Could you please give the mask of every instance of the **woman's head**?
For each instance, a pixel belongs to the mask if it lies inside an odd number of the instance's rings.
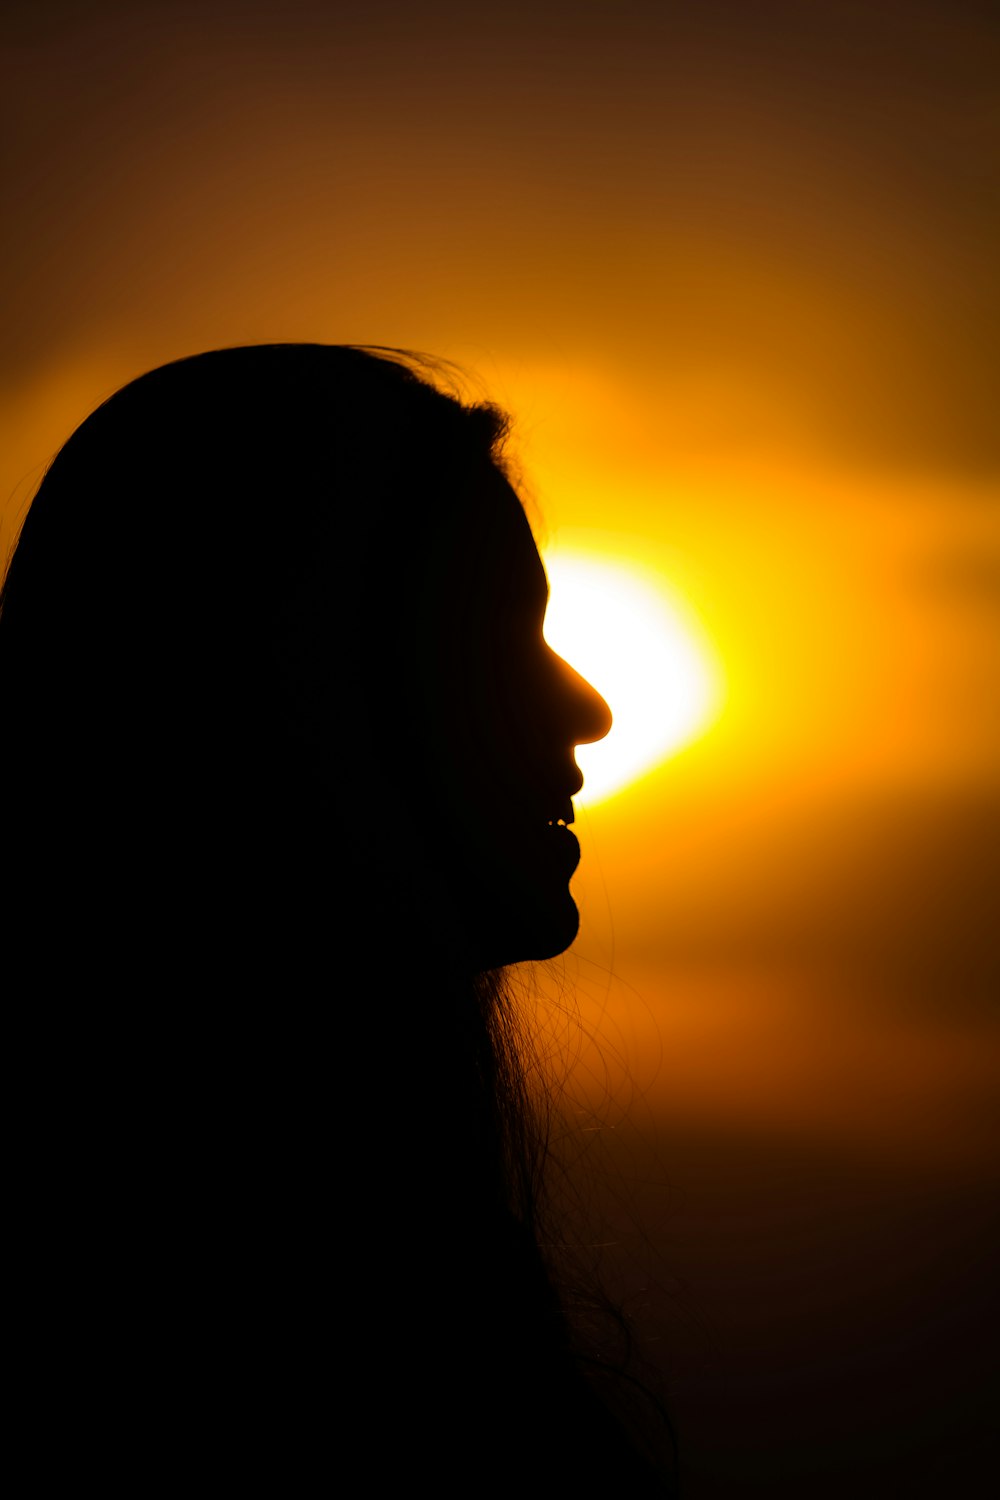
[[[353,883],[352,907],[378,910],[387,931],[437,929],[441,945],[476,969],[561,951],[576,933],[568,882],[575,860],[572,837],[547,825],[566,816],[579,781],[572,746],[607,732],[605,704],[547,649],[541,635],[546,583],[526,519],[502,465],[503,420],[492,408],[463,406],[395,358],[343,346],[279,345],[215,351],[157,369],[116,393],[80,427],[53,462],[26,520],[4,590],[0,661],[21,826],[53,867],[100,871],[117,860],[124,890],[135,872],[172,868],[197,907],[249,886],[255,909],[305,880],[321,870]]]
[[[467,1457],[440,1440],[440,1412],[506,1475],[611,1485],[635,1469],[630,1450],[584,1388],[537,1242],[545,1129],[531,1107],[515,1006],[507,1005],[498,965],[560,952],[577,932],[569,881],[578,855],[565,821],[580,780],[572,748],[607,732],[607,706],[544,642],[545,574],[501,457],[502,417],[445,396],[399,360],[349,347],[269,346],[212,352],[153,371],[115,394],[79,428],[52,463],[29,513],[5,583],[0,616],[0,691],[5,759],[4,862],[18,910],[28,1042],[17,1053],[29,1083],[25,1125],[39,1140],[34,1203],[54,1347],[104,1351],[96,1383],[129,1412],[130,1391],[105,1369],[139,1371],[133,1426],[190,1453],[202,1401],[221,1451],[312,1458],[325,1442],[329,1351],[346,1348],[361,1374],[348,1418],[366,1423],[391,1363],[433,1347],[433,1368],[392,1396],[385,1416],[409,1467],[414,1450],[438,1466],[447,1492],[467,1480]]]

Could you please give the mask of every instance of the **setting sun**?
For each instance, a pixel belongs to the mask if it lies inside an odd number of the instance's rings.
[[[611,707],[615,724],[604,742],[580,747],[576,755],[586,781],[579,800],[591,804],[622,788],[703,731],[715,713],[720,697],[718,672],[682,602],[673,596],[668,582],[638,565],[554,550],[545,556],[551,591],[545,626],[546,641],[601,692]]]

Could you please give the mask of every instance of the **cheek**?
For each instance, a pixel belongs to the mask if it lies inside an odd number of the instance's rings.
[[[499,774],[508,769],[515,758],[523,720],[513,664],[477,647],[475,640],[453,643],[429,662],[422,670],[419,697],[419,735],[426,760],[440,768],[438,779],[450,788],[453,802],[467,792],[480,806],[486,787],[495,783]]]
[[[462,720],[458,733],[466,755],[482,767],[495,787],[503,786],[513,791],[536,781],[536,765],[545,748],[546,707],[544,657],[540,641],[511,633],[480,659],[466,664],[462,695]]]
[[[569,946],[576,934],[579,918],[568,888],[577,857],[571,834],[561,840],[524,811],[531,804],[528,749],[529,727],[523,712],[525,700],[516,690],[513,674],[499,673],[490,678],[482,674],[446,688],[440,678],[437,693],[424,695],[418,752],[423,766],[414,809],[424,865],[431,865],[450,896],[458,922],[483,967],[555,956]]]
[[[489,859],[503,863],[508,872],[532,855],[524,840],[524,819],[537,816],[538,788],[543,782],[546,711],[544,700],[546,649],[539,630],[470,628],[467,616],[463,627],[438,637],[416,661],[408,755],[421,767],[417,779],[427,837],[442,844],[448,853],[480,866]]]

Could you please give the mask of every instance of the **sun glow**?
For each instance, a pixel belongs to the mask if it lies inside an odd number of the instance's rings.
[[[549,645],[597,688],[611,706],[615,724],[605,741],[580,747],[575,754],[586,781],[578,802],[592,804],[621,789],[704,731],[715,715],[721,697],[719,675],[694,621],[665,579],[636,565],[554,550],[544,555],[551,591],[544,633]]]

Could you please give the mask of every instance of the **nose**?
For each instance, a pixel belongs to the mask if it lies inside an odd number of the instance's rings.
[[[603,739],[612,728],[612,715],[608,704],[592,685],[559,656],[553,653],[560,681],[562,706],[569,740],[574,745],[592,743]]]

